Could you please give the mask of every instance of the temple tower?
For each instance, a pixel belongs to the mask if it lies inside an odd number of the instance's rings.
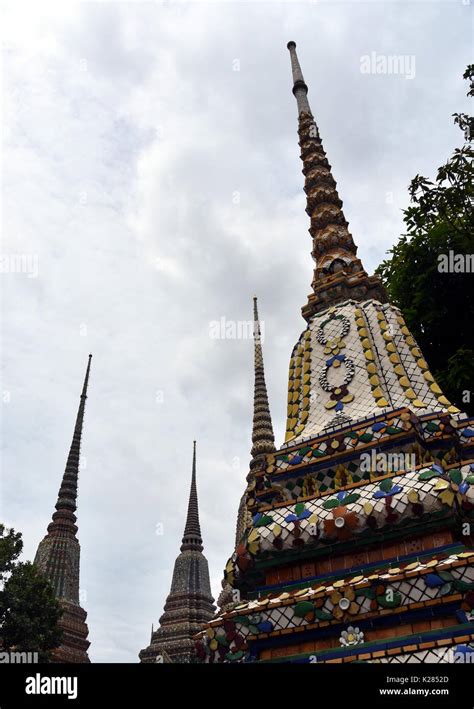
[[[254,331],[254,398],[251,457],[247,482],[251,485],[255,472],[265,467],[267,454],[275,453],[274,434],[265,379],[262,344],[261,327],[258,313],[257,296],[253,297]],[[239,541],[246,526],[247,509],[246,504],[247,490],[240,501],[236,531],[236,545]]]
[[[90,644],[88,640],[87,614],[80,605],[79,592],[80,547],[77,535],[78,529],[76,525],[77,494],[80,458],[80,449],[85,407],[92,355],[89,355],[72,441],[52,520],[47,529],[47,534],[39,544],[34,562],[42,573],[50,582],[63,610],[59,625],[63,633],[62,645],[53,652],[54,662],[79,663],[89,662],[87,651]]]
[[[262,342],[261,326],[258,313],[257,296],[253,297],[253,309],[254,325],[253,329],[254,343],[254,395],[251,457],[247,479],[248,486],[241,498],[238,510],[236,530],[235,546],[237,546],[247,526],[251,525],[252,518],[247,506],[247,497],[255,485],[254,475],[257,470],[264,469],[266,464],[266,456],[275,452],[274,435],[265,379]],[[220,609],[227,610],[236,605],[232,587],[224,578],[222,584],[222,590],[218,598],[218,605]]]
[[[240,593],[242,602],[226,607],[196,638],[197,653],[203,662],[449,662],[474,647],[474,557],[472,532],[474,521],[474,424],[445,398],[399,310],[389,303],[378,277],[367,275],[357,253],[310,105],[294,42],[288,43],[298,115],[298,130],[315,267],[311,293],[302,311],[306,326],[291,353],[288,382],[288,405],[285,441],[276,452],[268,451],[250,469],[236,548],[225,568],[225,582]]]
[[[203,548],[199,517],[196,477],[196,443],[194,440],[191,484],[186,522],[179,555],[175,562],[170,592],[166,600],[163,614],[160,618],[160,626],[155,632],[152,628],[150,644],[138,654],[142,663],[166,662],[176,662],[187,663],[195,661],[195,655],[193,637],[214,615],[215,608],[210,586],[208,563],[202,552]]]

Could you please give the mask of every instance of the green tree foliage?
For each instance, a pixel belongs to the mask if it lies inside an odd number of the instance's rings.
[[[412,180],[409,190],[412,204],[403,212],[406,232],[389,252],[390,258],[382,262],[376,271],[386,286],[390,301],[402,310],[408,326],[417,340],[435,377],[451,401],[464,411],[474,415],[474,273],[457,271],[444,273],[440,265],[451,251],[453,259],[457,255],[468,256],[474,254],[474,152],[472,144],[474,137],[474,118],[462,113],[454,115],[454,121],[464,133],[465,141],[462,147],[454,150],[452,157],[438,169],[435,182],[419,175]],[[470,82],[469,96],[474,96],[474,65],[468,65],[463,77]]]
[[[6,530],[4,526],[0,522],[0,579],[3,579],[4,575],[12,570],[22,550],[23,544],[20,533],[15,532],[15,530],[11,529]]]
[[[48,661],[51,650],[60,644],[61,634],[58,624],[61,614],[60,606],[49,583],[37,570],[34,564],[17,562],[23,546],[21,534],[11,529],[5,530],[4,525],[0,524],[0,638],[3,652],[9,650],[38,653],[40,661]]]

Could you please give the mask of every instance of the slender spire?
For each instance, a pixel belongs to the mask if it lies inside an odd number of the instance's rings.
[[[257,298],[255,295],[253,299],[254,307],[254,370],[255,374],[254,393],[254,411],[252,437],[252,443],[250,468],[251,472],[258,468],[265,459],[265,455],[275,451],[274,436],[265,380],[262,345],[261,340],[261,331],[257,306]]]
[[[72,441],[67,460],[64,474],[60,488],[56,505],[56,510],[71,510],[73,513],[76,509],[78,474],[79,476],[80,449],[84,416],[85,407],[92,355],[90,353],[84,381]]]
[[[42,571],[49,579],[55,590],[56,596],[74,603],[79,604],[79,570],[78,566],[79,552],[76,535],[77,531],[75,512],[77,508],[77,494],[80,458],[80,449],[85,407],[92,355],[90,353],[87,366],[72,440],[54,512],[52,516],[52,522],[48,525],[47,534],[39,546],[36,560]],[[58,556],[60,552],[53,541],[59,538],[72,540],[76,545],[73,550],[78,555],[77,565],[63,564]]]
[[[182,542],[181,551],[188,549],[192,549],[202,551],[203,547],[199,519],[198,502],[196,480],[196,441],[193,441],[193,451],[192,474],[188,508],[186,523]]]
[[[71,444],[51,523],[47,526],[47,533],[39,545],[35,558],[35,563],[39,570],[49,581],[63,608],[63,613],[59,625],[63,633],[62,645],[52,653],[56,662],[89,662],[87,651],[90,643],[87,639],[88,631],[86,622],[87,614],[80,606],[79,593],[80,547],[77,537],[76,514],[81,440],[92,354],[89,357]]]
[[[312,256],[316,264],[312,285],[313,291],[308,298],[308,303],[302,309],[303,316],[309,321],[315,314],[333,304],[349,299],[360,300],[372,298],[383,302],[387,300],[384,290],[377,277],[367,275],[357,254],[357,248],[349,231],[347,222],[331,171],[307,97],[308,89],[304,79],[296,52],[296,44],[291,40],[287,46],[290,53],[293,81],[293,92],[297,102],[299,126],[298,130],[307,199],[306,211],[312,221],[309,230],[313,240]]]

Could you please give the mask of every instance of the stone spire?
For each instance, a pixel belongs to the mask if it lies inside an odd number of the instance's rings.
[[[86,612],[80,607],[79,591],[80,546],[77,537],[76,519],[78,478],[79,474],[80,450],[85,407],[92,355],[89,355],[72,441],[52,520],[47,529],[47,534],[40,543],[35,558],[35,563],[43,575],[47,577],[63,609],[63,613],[60,623],[63,634],[62,645],[54,652],[53,659],[58,662],[89,662],[87,651],[90,644],[87,638]]]
[[[274,436],[265,379],[260,325],[257,306],[257,298],[255,295],[253,299],[254,305],[254,371],[255,375],[254,386],[254,412],[253,421],[251,458],[250,467],[251,472],[260,467],[265,463],[265,458],[266,454],[275,452]]]
[[[348,299],[361,300],[372,298],[382,302],[386,302],[386,296],[382,285],[376,276],[368,276],[357,256],[357,248],[348,229],[348,223],[344,215],[334,179],[320,138],[319,131],[310,108],[307,96],[308,88],[304,80],[297,55],[295,42],[291,41],[287,44],[290,54],[293,78],[293,92],[297,102],[299,127],[298,131],[307,200],[306,212],[310,216],[311,222],[309,231],[313,241],[312,255],[316,265],[312,284],[313,292],[308,297],[308,302],[302,309],[303,316],[308,321],[317,313],[330,306]]]
[[[184,533],[180,550],[183,551],[187,549],[195,549],[199,551],[203,550],[199,518],[198,503],[196,481],[196,441],[193,441],[193,451],[192,474],[188,508],[186,523]]]
[[[255,295],[253,299],[254,315],[254,408],[250,470],[247,476],[248,486],[241,498],[238,510],[236,527],[235,544],[237,546],[246,527],[249,515],[247,508],[248,494],[252,491],[255,484],[254,475],[257,471],[266,468],[266,456],[275,452],[274,435],[265,380],[260,324],[257,305],[257,299]],[[220,607],[230,602],[229,589],[228,585],[224,585],[224,590],[218,600]]]
[[[166,600],[163,613],[159,620],[160,626],[153,632],[149,646],[139,652],[140,661],[144,663],[167,662],[183,662],[187,663],[195,661],[195,647],[193,639],[205,623],[213,618],[215,609],[210,586],[208,563],[202,552],[203,548],[199,520],[196,480],[196,442],[194,442],[191,484],[185,528],[179,555],[175,562],[170,592]]]

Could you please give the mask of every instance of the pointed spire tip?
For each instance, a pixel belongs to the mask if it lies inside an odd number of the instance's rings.
[[[196,441],[193,441],[193,453],[191,483],[186,522],[181,548],[181,551],[192,548],[202,550],[202,543],[199,519],[198,503],[196,481]]]

